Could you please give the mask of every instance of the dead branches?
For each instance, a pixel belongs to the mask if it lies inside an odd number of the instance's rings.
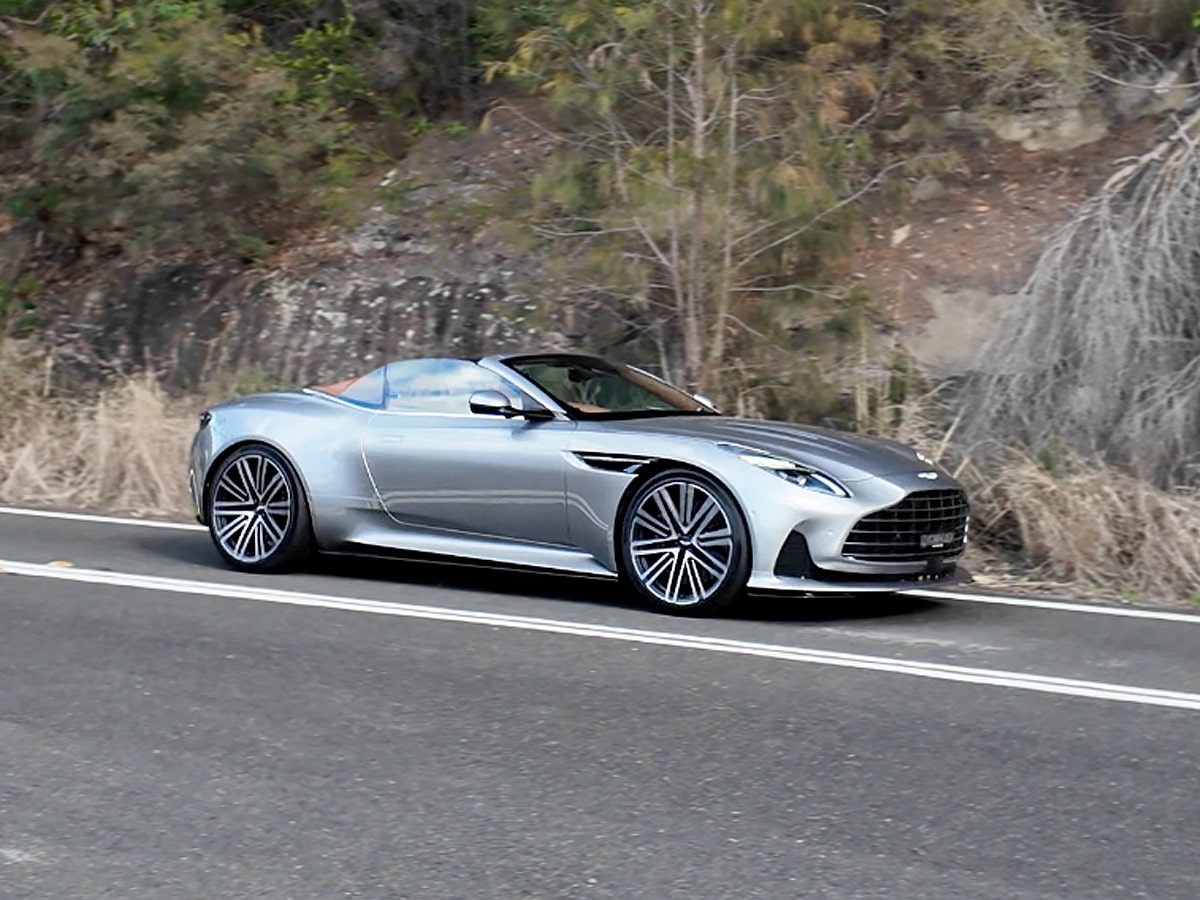
[[[1153,150],[1123,166],[1051,241],[1006,322],[983,351],[979,374],[964,395],[964,437],[977,447],[1021,445],[1046,458],[1067,450],[1117,463],[1161,485],[1200,482],[1200,109],[1195,109]]]

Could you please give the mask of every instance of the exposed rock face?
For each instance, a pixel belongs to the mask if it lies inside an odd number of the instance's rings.
[[[1071,150],[1106,138],[1110,133],[1108,118],[1098,108],[1085,107],[987,116],[981,123],[1001,139],[1017,143],[1028,152]]]
[[[28,251],[28,239],[13,227],[12,219],[0,213],[0,283],[11,283],[15,281],[20,273]]]
[[[1018,143],[1026,152],[1067,151],[1093,144],[1110,136],[1112,132],[1140,118],[1156,116],[1185,109],[1192,102],[1193,92],[1188,83],[1192,70],[1190,53],[1184,53],[1162,69],[1146,74],[1133,73],[1122,79],[1116,79],[1103,90],[1069,105],[1044,107],[1020,112],[993,112],[961,117],[968,125],[990,131],[1002,140]]]
[[[1120,129],[1111,118],[1108,137],[1070,150],[1027,151],[1019,141],[999,140],[974,128],[959,132],[954,144],[969,162],[970,174],[951,171],[926,176],[912,185],[912,202],[902,207],[879,204],[869,222],[868,237],[854,259],[856,283],[885,308],[903,336],[902,343],[920,370],[937,379],[990,367],[993,361],[977,358],[1028,279],[1052,236],[1090,196],[1114,174],[1116,162],[1144,155],[1173,127],[1173,122],[1143,116],[1142,108],[1130,104],[1128,114],[1143,117]],[[1011,124],[1063,125],[1056,135],[1071,143],[1084,134],[1069,134],[1073,119],[1044,110],[1009,117]],[[1178,102],[1178,96],[1143,90],[1136,96],[1162,104]],[[1049,140],[1049,134],[1031,131],[1024,136],[1037,141]]]
[[[261,355],[269,355],[284,380],[302,382],[337,377],[379,365],[391,359],[413,356],[477,356],[526,346],[538,333],[527,325],[531,303],[501,282],[468,276],[462,281],[422,275],[404,275],[382,278],[357,273],[353,264],[335,261],[302,278],[283,275],[268,276],[251,288],[248,299],[227,325],[225,339],[217,343],[224,357],[217,364],[237,368],[249,366]]]
[[[360,258],[351,252],[305,266],[236,277],[196,265],[178,265],[143,273],[131,273],[89,290],[80,302],[72,303],[53,329],[57,369],[69,378],[83,378],[147,368],[162,372],[168,381],[179,386],[195,386],[217,371],[252,371],[272,381],[300,384],[345,377],[396,358],[425,355],[473,356],[520,348],[554,346],[560,339],[535,327],[533,303],[514,286],[515,272],[502,266],[486,269],[465,266],[452,275],[444,264],[419,266],[394,258]]]
[[[938,379],[967,373],[980,364],[979,353],[1015,300],[1014,294],[993,294],[973,288],[953,291],[930,287],[924,295],[933,313],[923,324],[908,331],[903,341],[905,347],[925,372]]]
[[[87,272],[88,283],[39,310],[60,376],[67,381],[151,368],[179,387],[195,386],[220,373],[249,372],[270,383],[299,384],[340,379],[395,358],[444,355],[469,356],[519,349],[557,349],[568,345],[557,320],[570,314],[555,298],[544,250],[518,250],[496,230],[513,225],[504,203],[513,186],[528,183],[553,147],[543,128],[532,128],[523,116],[496,110],[487,127],[458,137],[428,134],[377,186],[375,201],[360,224],[342,234],[299,242],[257,270],[228,271],[187,262],[136,271],[110,265]],[[354,9],[371,7],[375,0],[365,0]]]

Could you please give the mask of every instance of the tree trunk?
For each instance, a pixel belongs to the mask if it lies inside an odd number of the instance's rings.
[[[707,105],[705,26],[706,12],[703,0],[693,0],[691,25],[693,54],[690,79],[692,140],[692,205],[687,287],[687,303],[684,332],[687,386],[702,391],[708,387],[704,371],[703,332],[702,324],[706,318],[706,287],[704,283],[703,258],[705,201],[704,166],[706,155],[706,127]]]

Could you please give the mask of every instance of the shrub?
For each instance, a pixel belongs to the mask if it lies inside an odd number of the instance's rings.
[[[28,171],[2,185],[13,213],[38,220],[43,230],[73,246],[86,242],[118,247],[147,249],[182,240],[202,244],[257,230],[256,212],[265,200],[288,196],[304,186],[304,173],[318,165],[345,132],[338,106],[302,90],[298,77],[263,48],[256,33],[231,33],[227,17],[212,0],[183,0],[173,3],[140,0],[121,6],[81,0],[50,11],[43,30],[25,29],[4,60],[24,78]]]
[[[915,90],[912,100],[935,99],[940,104],[1025,106],[1035,101],[1071,103],[1087,88],[1089,72],[1095,68],[1089,43],[1090,27],[1077,5],[1060,0],[1032,3],[1027,0],[918,0],[895,5],[887,21],[887,35],[894,54],[890,77]]]

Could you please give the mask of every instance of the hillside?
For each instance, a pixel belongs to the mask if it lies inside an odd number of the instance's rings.
[[[179,386],[198,386],[215,372],[253,369],[267,381],[320,381],[368,365],[385,356],[535,347],[587,347],[596,339],[585,324],[589,309],[554,309],[545,280],[565,277],[551,245],[514,229],[507,205],[544,169],[556,143],[527,98],[497,96],[486,116],[486,126],[460,130],[452,118],[416,138],[397,166],[365,176],[356,189],[364,206],[357,223],[306,228],[258,263],[245,264],[212,255],[86,261],[47,266],[37,303],[38,332],[53,348],[55,370],[65,377],[93,379],[149,367]],[[837,268],[847,284],[867,293],[883,334],[892,333],[925,373],[937,378],[968,371],[984,341],[1031,273],[1047,238],[1111,173],[1116,162],[1152,147],[1166,120],[1160,115],[1142,118],[1102,140],[1067,150],[1028,150],[987,133],[957,135],[953,147],[962,171],[911,180],[912,194],[898,201],[877,195],[863,199],[864,226]],[[11,217],[5,235],[15,239]]]
[[[620,6],[583,0],[531,4],[281,0],[263,6],[201,0],[105,4],[0,1],[0,312],[8,380],[53,399],[110,390],[100,409],[69,406],[51,423],[32,401],[6,413],[0,456],[0,498],[175,510],[182,501],[168,468],[154,480],[162,490],[129,494],[138,463],[158,470],[191,423],[166,426],[151,444],[118,422],[121,463],[98,474],[77,431],[100,417],[173,417],[224,391],[337,379],[388,358],[539,347],[586,348],[650,366],[743,414],[822,421],[916,440],[953,462],[977,488],[979,533],[993,547],[1047,573],[1184,599],[1200,584],[1192,455],[1200,451],[1200,421],[1173,421],[1172,457],[1145,467],[1149,440],[1137,432],[1118,448],[1044,421],[972,420],[972,412],[1026,377],[1019,368],[996,382],[996,350],[1038,297],[1050,240],[1133,159],[1139,184],[1160,178],[1155,153],[1179,145],[1198,82],[1193,4],[984,0],[857,4],[834,1],[693,4],[662,0]],[[1200,352],[1186,314],[1147,332],[1146,341],[1179,344],[1164,380]],[[1098,522],[1096,532],[1067,534],[1056,523],[1080,511],[1049,503],[1045,483],[1064,486]],[[1165,237],[1163,264],[1182,273],[1160,291],[1163,303],[1190,310],[1197,302]],[[1158,560],[1152,525],[1166,515],[1184,548]],[[1061,317],[1106,347],[1109,316]],[[1137,417],[1137,393],[1117,392],[1104,416]],[[1127,477],[1141,508],[1093,493]],[[1035,383],[1076,378],[1071,353]],[[1076,309],[1082,300],[1058,289],[1044,309]],[[1183,377],[1170,391],[1186,406],[1194,385]],[[77,447],[48,463],[48,446]],[[1149,196],[1132,184],[1119,202]],[[1159,321],[1148,308],[1131,321]]]

